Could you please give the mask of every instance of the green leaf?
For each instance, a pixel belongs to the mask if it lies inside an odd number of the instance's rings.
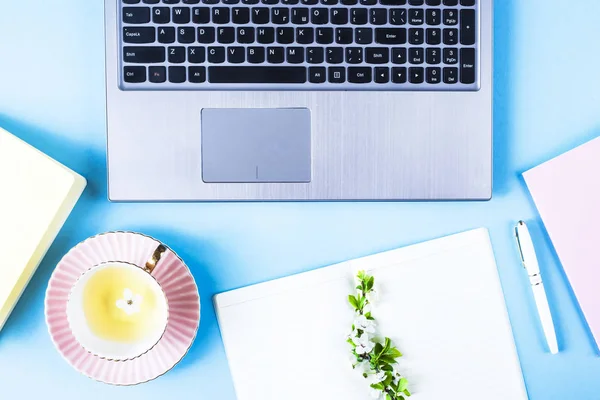
[[[385,387],[389,386],[392,383],[393,379],[393,375],[392,377],[391,373],[387,373],[386,376],[385,381],[384,379],[383,383]]]
[[[358,302],[355,296],[351,295],[349,295],[348,298],[349,303],[355,308],[353,309],[358,309]]]
[[[393,347],[386,350],[385,355],[390,357],[395,358],[402,357],[403,355],[397,348]]]
[[[352,340],[353,339],[349,338],[345,341],[348,343],[354,348],[356,347],[356,346]]]
[[[367,291],[371,291],[373,289],[374,283],[374,278],[375,277],[371,276],[366,280],[366,287]]]
[[[381,354],[383,350],[383,345],[382,347],[381,343],[376,343],[372,352],[377,356]]]
[[[412,396],[411,395],[410,391],[408,389],[404,389],[406,390],[403,390],[403,393],[408,397]]]
[[[369,313],[364,314],[367,319],[370,320],[374,320],[374,318],[372,316],[371,312],[367,312]]]
[[[367,300],[365,296],[359,296],[359,298],[358,305],[360,310],[362,310],[364,308],[366,301]]]
[[[382,363],[389,364],[393,364],[395,363],[395,359],[389,356],[385,355],[382,355],[378,357],[379,362]]]
[[[382,383],[378,383],[376,384],[371,384],[370,387],[377,390],[381,390],[383,391],[385,387],[384,386]]]
[[[365,272],[361,270],[362,271],[358,271],[357,276],[359,280],[363,281],[365,277]]]
[[[391,365],[387,364],[381,367],[382,370],[390,372],[393,371],[393,367]]]
[[[387,393],[385,398],[387,399],[385,400],[392,400],[392,398],[390,394],[388,393]]]
[[[387,353],[390,349],[391,345],[391,341],[387,336],[385,339],[384,349],[384,353]]]
[[[401,378],[398,384],[397,392],[404,392],[407,388],[408,384],[408,380],[405,378]]]

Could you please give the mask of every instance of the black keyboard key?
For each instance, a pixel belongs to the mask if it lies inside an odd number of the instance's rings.
[[[402,44],[406,43],[406,28],[375,28],[375,42],[382,44]]]
[[[452,67],[447,67],[443,69],[443,77],[444,83],[449,84],[454,84],[458,82],[458,68]]]
[[[373,5],[377,4],[377,0],[360,0],[360,4],[365,5]]]
[[[330,83],[344,83],[346,79],[346,72],[344,67],[329,67],[328,70],[328,79]]]
[[[304,62],[304,48],[302,47],[288,47],[286,50],[286,59],[288,63],[293,64],[299,64]]]
[[[158,42],[160,43],[167,44],[174,43],[176,38],[176,34],[175,29],[174,27],[159,27],[158,30]]]
[[[260,1],[264,4],[271,5],[278,4],[278,1],[280,0],[262,0]]]
[[[216,7],[212,9],[212,22],[216,24],[228,24],[230,21],[230,15],[229,8],[225,7]]]
[[[123,47],[123,59],[125,62],[132,63],[148,64],[153,63],[161,63],[166,60],[165,51],[164,47],[145,46],[143,47]]]
[[[265,60],[265,51],[264,47],[248,47],[247,52],[247,61],[254,64],[263,63]]]
[[[321,0],[321,4],[328,5],[336,5],[338,4],[338,0]]]
[[[391,75],[392,79],[392,82],[398,84],[402,84],[407,82],[407,72],[406,67],[394,67],[393,66]]]
[[[265,7],[254,7],[256,8],[252,8],[251,12],[252,18],[252,22],[255,24],[267,24],[269,21],[269,9]]]
[[[314,41],[314,28],[310,27],[308,28],[302,27],[296,29],[296,42],[300,44],[312,44]]]
[[[204,28],[198,28],[198,42],[201,43],[207,44],[214,43],[216,35],[214,27],[208,27]]]
[[[476,32],[476,19],[475,10],[468,9],[464,9],[460,11],[460,19],[461,23],[460,28],[461,40],[461,44],[466,45],[471,45],[475,44]]]
[[[267,49],[267,62],[270,63],[276,64],[281,63],[283,63],[285,59],[285,55],[284,48],[282,47],[270,47],[268,48]]]
[[[389,82],[389,68],[387,67],[376,67],[374,71],[375,82],[380,84]]]
[[[274,43],[275,39],[275,29],[272,27],[258,27],[260,28],[256,28],[257,32],[257,42],[263,44],[269,44]]]
[[[152,21],[157,24],[166,24],[170,22],[170,8],[166,7],[154,7],[152,10]]]
[[[367,23],[368,21],[368,10],[365,8],[352,8],[350,11],[350,23],[354,25],[363,25]]]
[[[475,83],[476,78],[475,69],[475,64],[476,60],[474,48],[461,48],[460,53],[460,79],[461,83],[466,84],[470,84]]]
[[[336,38],[335,39],[336,43],[341,44],[351,44],[353,41],[353,29],[351,28],[336,28],[335,30],[336,34]]]
[[[380,0],[379,3],[383,5],[404,5],[406,4],[406,0]]]
[[[222,0],[223,5],[224,4],[228,4],[230,5],[234,4],[237,4],[241,1],[239,0]]]
[[[348,67],[348,81],[352,83],[362,84],[365,83],[370,83],[372,80],[372,69],[369,67]]]
[[[318,27],[320,28],[316,28],[316,42],[320,44],[329,44],[333,43],[334,39],[333,28],[328,28]]]
[[[175,7],[174,9],[173,7],[172,18],[173,22],[177,24],[186,24],[190,23],[191,19],[191,12],[190,8],[186,7]]]
[[[389,20],[390,24],[395,25],[405,25],[407,22],[407,10],[405,9],[390,9],[390,13]]]
[[[332,9],[331,10],[331,23],[335,25],[344,25],[348,23],[349,19],[349,12],[347,8],[334,8]]]
[[[424,10],[422,9],[409,9],[408,20],[409,24],[414,25],[422,25],[424,22]]]
[[[409,29],[409,43],[415,45],[419,45],[424,43],[424,29],[420,28],[413,28]]]
[[[289,23],[289,8],[278,7],[274,7],[271,11],[271,22],[275,24],[285,24]]]
[[[359,47],[348,47],[345,49],[346,61],[349,64],[358,64],[362,63],[363,59],[363,48]]]
[[[142,24],[150,22],[150,8],[146,7],[123,7],[123,22],[130,24]]]
[[[408,0],[408,4],[414,6],[419,6],[424,4],[424,0]]]
[[[307,74],[306,67],[296,66],[293,67],[283,66],[212,66],[208,68],[209,82],[216,83],[271,83],[275,84],[292,83],[305,83],[307,80]]]
[[[427,64],[431,64],[436,65],[441,63],[441,49],[439,48],[435,48],[431,47],[433,48],[427,48],[426,51],[426,60]]]
[[[457,25],[458,23],[458,10],[454,9],[445,9],[443,12],[443,21],[445,25]]]
[[[310,5],[314,5],[318,4],[318,0],[301,0],[302,5],[303,4]]]
[[[156,4],[160,3],[160,0],[142,0],[143,3],[148,4]]]
[[[424,49],[415,47],[409,49],[409,53],[408,57],[409,63],[414,64],[422,64],[424,61]]]
[[[321,47],[308,47],[306,50],[306,61],[311,64],[319,64],[324,62],[324,49]]]
[[[156,39],[156,31],[154,27],[123,27],[123,41],[126,43],[153,43]]]
[[[309,21],[309,9],[307,8],[293,8],[292,11],[292,17],[291,19],[293,24],[307,24]]]
[[[183,0],[182,2],[185,4],[196,4],[200,3],[200,0]]]
[[[236,7],[232,8],[232,22],[236,24],[248,24],[250,21],[250,9],[245,7]]]
[[[241,46],[233,46],[227,48],[227,61],[234,64],[241,63],[245,62],[245,48]]]
[[[430,45],[439,45],[441,42],[441,29],[437,28],[430,28],[426,29],[426,43]]]
[[[454,48],[445,48],[443,51],[443,62],[446,64],[457,64],[458,62],[458,49]]]
[[[225,60],[225,48],[223,47],[210,47],[209,46],[208,51],[207,59],[209,63],[223,63]]]
[[[177,4],[181,1],[179,0],[161,0],[164,2],[162,3],[169,4]]]
[[[167,49],[168,59],[169,63],[184,63],[186,59],[186,51],[185,47],[170,47]]]
[[[423,83],[424,81],[424,69],[421,67],[410,67],[409,70],[409,79],[410,83],[417,84]]]
[[[277,43],[286,44],[290,44],[294,42],[294,28],[288,27],[285,27],[281,28],[277,28],[276,31],[276,39]]]
[[[206,81],[206,71],[205,67],[193,66],[192,66],[188,68],[188,78],[189,82],[194,83],[202,83]]]
[[[166,67],[162,66],[151,66],[153,67],[149,67],[149,81],[152,83],[162,83],[166,82],[166,75],[167,77]]]
[[[387,64],[389,61],[389,55],[390,51],[389,48],[381,47],[379,48],[366,48],[366,62],[369,64]]]
[[[310,67],[309,70],[309,82],[314,83],[324,83],[326,80],[326,68],[324,67]]]
[[[443,4],[446,6],[454,6],[458,5],[458,0],[443,0]]]
[[[202,0],[202,3],[207,4],[218,4],[219,2],[219,0]]]
[[[128,83],[141,83],[146,81],[146,67],[140,66],[125,66],[124,69],[124,81]]]
[[[198,47],[190,46],[187,50],[187,57],[189,62],[192,63],[204,63],[205,61],[205,48],[203,47]]]
[[[334,64],[338,64],[343,62],[343,48],[339,47],[328,47],[326,50],[326,59],[327,63]]]
[[[252,27],[238,27],[237,30],[237,42],[246,44],[253,43],[255,39],[255,29]]]
[[[358,0],[341,0],[341,4],[346,5],[356,5],[358,4]]]
[[[174,83],[182,83],[186,81],[186,68],[182,66],[169,66],[168,69],[168,76],[169,82]]]
[[[192,11],[192,22],[196,24],[206,24],[210,22],[210,8],[206,7],[195,7]]]
[[[328,9],[324,8],[315,8],[311,9],[311,23],[315,25],[319,25],[326,24],[329,22],[329,14]]]
[[[397,64],[405,64],[407,61],[407,49],[405,48],[392,48],[392,63]]]
[[[217,29],[217,39],[218,43],[229,44],[233,43],[235,40],[235,31],[233,27],[220,27],[218,28]]]
[[[443,40],[444,44],[449,45],[456,45],[458,42],[458,29],[454,28],[443,29]]]
[[[373,29],[371,28],[356,28],[355,31],[355,43],[360,44],[371,44],[373,41]]]
[[[426,70],[426,82],[432,84],[437,84],[441,82],[441,68],[437,67],[428,67]]]
[[[136,4],[140,3],[140,0],[123,0],[121,1],[125,4]]]
[[[259,2],[259,0],[241,0],[242,4],[258,4]]]
[[[426,0],[426,5],[433,6],[437,6],[441,5],[441,0]]]
[[[475,6],[476,2],[476,0],[460,0],[460,4],[463,6]]]
[[[441,23],[441,10],[439,9],[427,9],[426,12],[426,21],[427,25],[440,25]]]
[[[195,28],[191,27],[179,27],[178,29],[177,27],[178,35],[178,42],[184,44],[188,44],[193,43],[196,41]]]
[[[387,9],[381,8],[372,8],[374,9],[370,9],[370,23],[373,25],[385,25],[387,22],[387,13],[388,15]]]

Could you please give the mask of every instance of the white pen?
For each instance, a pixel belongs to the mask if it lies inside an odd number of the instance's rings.
[[[521,258],[523,264],[528,273],[534,297],[545,336],[551,353],[558,354],[558,346],[553,322],[540,272],[539,266],[531,236],[525,222],[519,221],[515,228],[515,233],[517,244]]]

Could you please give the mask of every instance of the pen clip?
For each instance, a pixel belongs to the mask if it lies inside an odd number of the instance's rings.
[[[520,239],[519,234],[519,228],[518,230],[519,225],[524,225],[524,221],[519,221],[515,227],[515,238],[520,257],[524,268],[525,268],[525,261],[522,248]]]

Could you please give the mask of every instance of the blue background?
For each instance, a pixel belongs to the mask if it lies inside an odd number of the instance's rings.
[[[600,358],[519,173],[600,134],[600,55],[598,51],[600,3],[596,0],[497,0],[495,7],[495,171],[493,200],[486,203],[396,203],[110,204],[106,198],[103,12],[103,0],[2,0],[0,19],[0,125],[87,177],[89,186],[34,277],[0,336],[0,398],[126,399],[196,398],[234,400],[235,396],[210,298],[215,293],[315,268],[344,260],[482,226],[489,227],[530,399],[600,399]],[[63,361],[48,338],[43,315],[44,291],[53,268],[70,247],[95,233],[119,229],[141,231],[161,239],[175,249],[188,263],[200,287],[203,305],[200,333],[190,353],[179,366],[159,380],[133,388],[112,387],[84,378]],[[529,220],[538,249],[561,349],[561,354],[552,357],[546,350],[525,273],[519,263],[511,232],[516,219]]]

